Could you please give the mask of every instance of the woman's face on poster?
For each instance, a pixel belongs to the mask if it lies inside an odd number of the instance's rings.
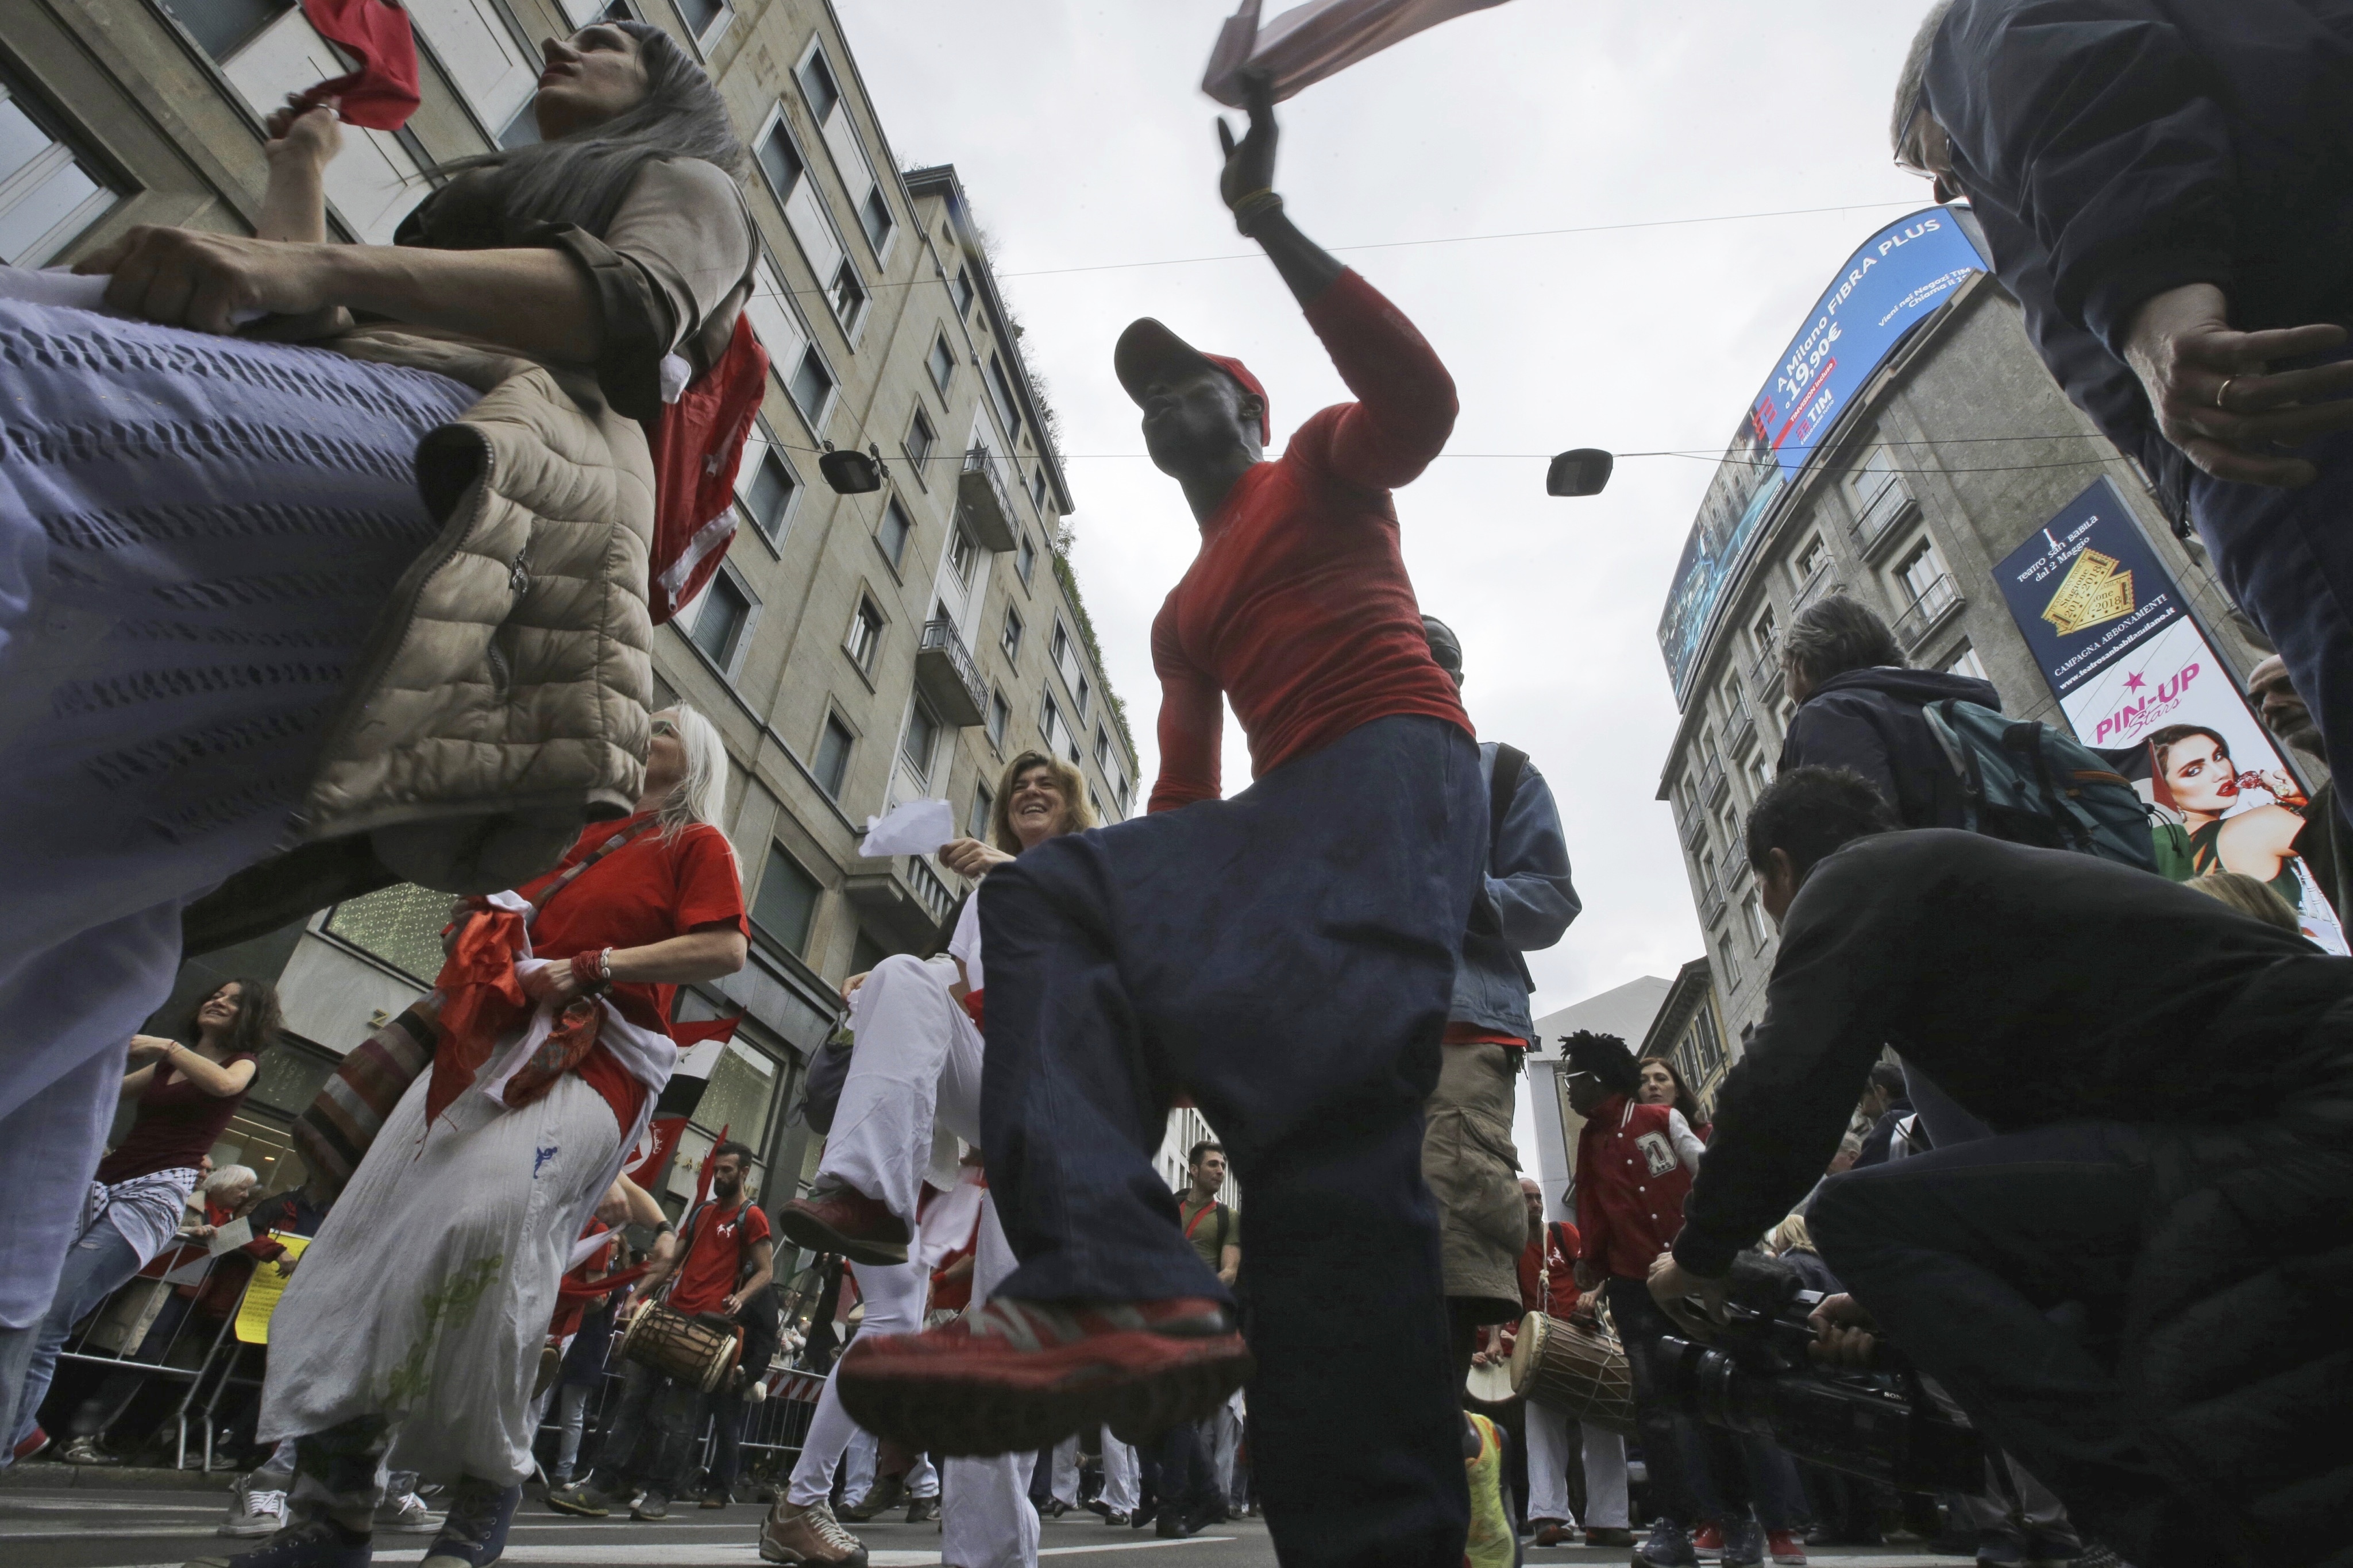
[[[2220,816],[2235,803],[2239,792],[2233,764],[2224,746],[2211,736],[2193,732],[2168,748],[2165,758],[2166,780],[2177,805],[2184,811]]]

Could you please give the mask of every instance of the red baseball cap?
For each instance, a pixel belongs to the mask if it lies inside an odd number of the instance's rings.
[[[1261,402],[1261,444],[1271,443],[1271,402],[1261,382],[1239,359],[1203,352],[1190,345],[1154,318],[1139,318],[1124,330],[1114,348],[1114,371],[1124,390],[1141,406],[1145,390],[1156,373],[1207,365],[1223,373]]]

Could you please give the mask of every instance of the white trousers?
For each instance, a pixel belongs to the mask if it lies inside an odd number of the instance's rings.
[[[865,1501],[878,1480],[879,1439],[862,1428],[855,1428],[844,1459],[843,1495],[846,1506],[854,1507]],[[918,1455],[903,1479],[908,1497],[918,1501],[937,1499],[941,1489],[939,1475],[927,1454]]]
[[[1527,1517],[1531,1521],[1550,1521],[1571,1526],[1578,1524],[1569,1501],[1566,1473],[1569,1449],[1567,1415],[1558,1409],[1529,1401],[1525,1405],[1529,1486]],[[1624,1439],[1620,1435],[1581,1422],[1588,1512],[1582,1524],[1593,1528],[1627,1528],[1629,1519]]]
[[[979,1142],[979,1108],[983,1040],[948,987],[955,973],[952,963],[895,955],[878,964],[854,996],[851,1019],[855,1048],[817,1175],[835,1178],[881,1202],[902,1221],[915,1222],[923,1182],[934,1170],[934,1141],[943,1130],[974,1144]]]
[[[1104,1481],[1101,1500],[1111,1511],[1131,1514],[1140,1506],[1139,1473],[1135,1450],[1113,1436],[1105,1426],[1101,1434]],[[1066,1507],[1076,1507],[1080,1482],[1079,1436],[1074,1433],[1061,1441],[1054,1451],[1051,1495]]]
[[[828,1373],[786,1496],[789,1505],[807,1507],[829,1497],[837,1470],[859,1429],[842,1407],[837,1386],[839,1361]],[[928,1280],[919,1263],[876,1267],[852,1262],[847,1265],[859,1287],[865,1305],[860,1335],[913,1333],[920,1330]],[[911,1235],[910,1256],[919,1254],[920,1234]]]
[[[946,1460],[944,1479],[942,1563],[959,1568],[1037,1568],[1040,1523],[1027,1496],[1035,1459],[1035,1452],[985,1458],[958,1458]],[[978,1228],[974,1280],[974,1304],[983,1304],[1014,1268],[1015,1261],[991,1198],[983,1203]],[[1130,1496],[1134,1496],[1134,1470],[1130,1468]]]

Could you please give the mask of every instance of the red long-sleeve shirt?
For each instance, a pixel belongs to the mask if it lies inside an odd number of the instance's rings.
[[[1704,1150],[1683,1117],[1671,1106],[1640,1104],[1620,1094],[1601,1102],[1588,1119],[1579,1135],[1575,1184],[1582,1259],[1605,1275],[1644,1279],[1653,1260],[1672,1244],[1683,1225],[1684,1199],[1696,1174]]]
[[[1203,527],[1200,552],[1154,621],[1151,650],[1164,692],[1158,727],[1162,767],[1149,801],[1155,812],[1220,795],[1221,691],[1249,736],[1254,778],[1332,742],[1370,720],[1397,715],[1437,716],[1472,731],[1451,680],[1432,661],[1400,552],[1398,524],[1388,491],[1417,478],[1450,436],[1458,407],[1451,378],[1413,325],[1358,275],[1347,270],[1304,310],[1356,402],[1321,409],[1294,433],[1282,458],[1250,468]]]

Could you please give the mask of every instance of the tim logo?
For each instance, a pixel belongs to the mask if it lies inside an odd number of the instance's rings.
[[[1677,1169],[1678,1162],[1670,1142],[1663,1133],[1653,1131],[1641,1134],[1636,1141],[1636,1145],[1643,1153],[1650,1174],[1656,1177]]]

